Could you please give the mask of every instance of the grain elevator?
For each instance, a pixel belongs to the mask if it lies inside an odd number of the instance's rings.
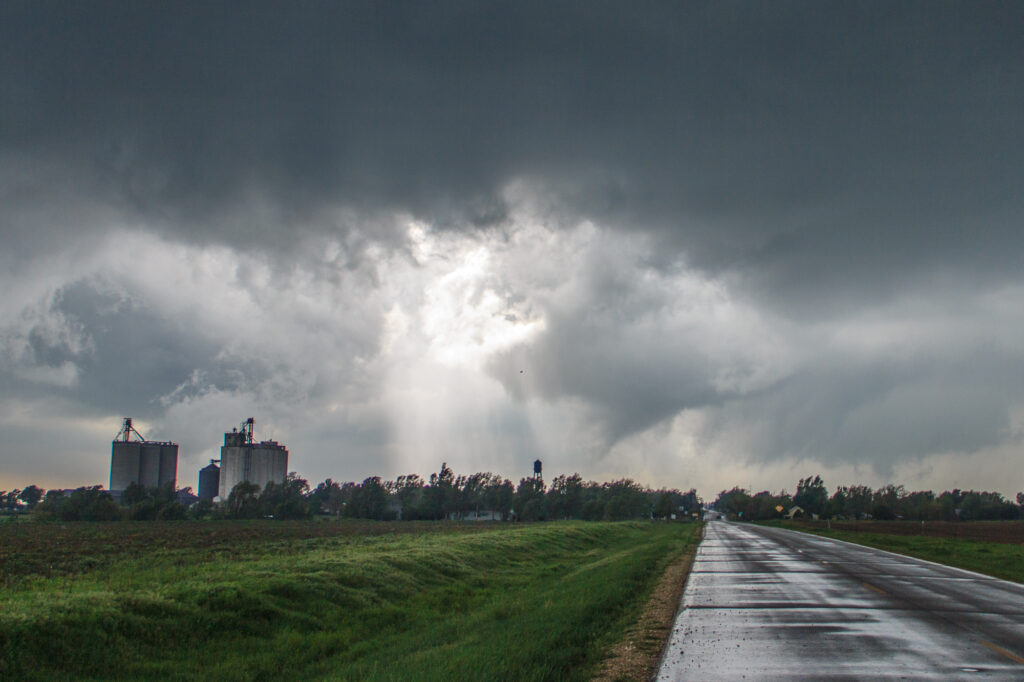
[[[211,501],[219,495],[219,484],[220,470],[217,464],[217,460],[211,460],[209,465],[199,470],[198,483],[198,496],[200,500],[206,500]]]
[[[262,491],[269,482],[283,483],[286,479],[288,466],[288,451],[284,446],[272,440],[257,442],[253,440],[254,419],[250,417],[241,424],[241,429],[235,429],[224,435],[224,444],[221,449],[219,480],[219,495],[222,500],[227,500],[231,491],[239,482],[246,481],[256,484]]]
[[[178,453],[178,444],[167,441],[148,441],[134,428],[131,418],[125,417],[120,431],[112,444],[110,482],[109,490],[114,491],[123,491],[132,483],[149,488],[169,485],[175,487]]]

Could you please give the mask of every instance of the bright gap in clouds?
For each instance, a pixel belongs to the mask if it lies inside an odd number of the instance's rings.
[[[423,291],[414,307],[395,305],[386,315],[384,363],[388,368],[384,402],[389,406],[403,470],[422,470],[424,458],[433,469],[445,460],[463,472],[488,468],[513,475],[527,472],[530,459],[541,456],[550,472],[609,477],[640,476],[652,483],[687,485],[672,462],[686,453],[672,441],[659,448],[630,451],[622,438],[654,428],[681,411],[719,395],[738,396],[772,385],[790,365],[784,338],[747,305],[734,299],[725,283],[709,280],[678,264],[662,269],[651,266],[651,244],[643,238],[605,230],[586,222],[554,230],[524,217],[498,231],[467,236],[414,223],[408,231],[412,264],[389,266],[382,279],[394,293]]]
[[[630,476],[653,486],[698,487],[705,496],[734,485],[779,489],[810,473],[822,473],[830,484],[902,482],[939,488],[944,475],[964,487],[995,488],[993,481],[1011,480],[1024,433],[1006,411],[1019,416],[1024,400],[1011,375],[995,369],[1024,362],[1007,330],[1020,328],[1019,287],[943,298],[926,290],[843,317],[799,325],[752,303],[739,279],[710,277],[678,260],[666,264],[649,238],[588,223],[550,225],[527,205],[513,211],[501,227],[457,232],[406,219],[399,240],[314,232],[294,242],[287,254],[183,244],[137,230],[115,232],[67,262],[63,277],[20,286],[2,335],[2,366],[17,389],[0,403],[0,425],[17,446],[18,466],[5,465],[10,487],[32,483],[32,470],[61,471],[61,457],[75,453],[65,481],[39,475],[36,482],[63,486],[104,482],[109,468],[109,444],[123,415],[136,417],[146,436],[180,441],[179,483],[192,486],[198,468],[217,455],[223,432],[248,416],[256,416],[258,436],[284,441],[292,453],[291,468],[313,481],[432,473],[445,461],[461,474],[488,470],[517,479],[540,457],[548,477],[576,471],[597,481]],[[55,450],[31,437],[58,422],[66,429],[66,445]]]
[[[430,356],[442,365],[478,369],[488,356],[521,343],[527,343],[537,334],[544,331],[544,319],[521,319],[522,312],[511,301],[512,291],[497,292],[494,287],[501,285],[492,267],[491,254],[486,246],[480,246],[466,252],[456,253],[442,259],[443,264],[454,263],[453,269],[436,275],[426,286],[421,311],[423,333],[429,344]]]
[[[444,460],[461,472],[477,471],[486,463],[493,469],[513,475],[527,458],[540,455],[530,435],[528,412],[510,401],[500,383],[482,372],[489,357],[530,341],[545,330],[544,319],[522,305],[525,298],[492,255],[498,245],[492,240],[483,240],[454,233],[433,234],[426,225],[413,222],[408,231],[412,263],[389,267],[393,292],[404,304],[396,303],[387,314],[382,348],[388,368],[384,394],[391,411],[391,421],[403,473],[435,471]]]

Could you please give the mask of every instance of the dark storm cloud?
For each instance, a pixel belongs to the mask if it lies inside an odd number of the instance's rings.
[[[0,5],[0,253],[8,295],[0,309],[0,417],[20,434],[34,430],[34,405],[102,418],[129,413],[184,431],[211,414],[232,424],[237,410],[260,404],[315,452],[334,452],[341,438],[364,474],[370,455],[402,459],[392,431],[411,424],[405,448],[419,452],[425,440],[478,450],[464,421],[495,415],[481,432],[539,457],[527,406],[534,400],[567,420],[565,443],[588,439],[607,452],[684,414],[714,457],[736,454],[762,464],[797,458],[886,466],[939,452],[975,453],[1018,441],[1023,324],[1015,302],[1021,279],[1024,154],[1024,4],[1007,2],[536,3],[77,3],[16,0]],[[499,390],[461,353],[477,357]]]
[[[1024,109],[1024,43],[1018,35],[1024,12],[1018,3],[585,3],[442,3],[156,4],[15,2],[3,9],[2,67],[5,103],[0,114],[6,162],[54,166],[86,196],[104,195],[127,216],[139,216],[197,240],[282,240],[282,224],[301,230],[324,206],[341,205],[368,211],[408,210],[441,225],[470,226],[502,221],[507,214],[500,190],[513,178],[534,178],[560,198],[566,211],[634,229],[653,230],[703,268],[741,267],[755,284],[808,303],[806,281],[885,292],[909,272],[949,267],[995,278],[1015,265],[1024,141],[1017,114]]]
[[[129,409],[142,419],[163,413],[162,397],[176,391],[187,391],[190,377],[198,370],[204,374],[204,387],[214,386],[222,390],[236,390],[249,383],[256,383],[268,373],[265,368],[217,359],[219,345],[185,320],[172,320],[121,292],[86,281],[80,281],[62,288],[45,304],[38,318],[22,324],[23,350],[6,368],[5,394],[26,396],[52,394],[52,388],[38,383],[34,370],[67,368],[75,379],[62,393],[67,398],[78,401],[97,415]]]
[[[833,465],[843,462],[865,462],[884,475],[891,474],[895,464],[938,452],[969,453],[1002,444],[1013,435],[1008,405],[1019,404],[1023,396],[1018,379],[1024,369],[1024,360],[1019,353],[1006,354],[990,350],[950,354],[940,357],[896,361],[890,356],[830,358],[800,369],[772,390],[726,403],[706,426],[706,435],[712,439],[727,425],[746,424],[757,437],[750,450],[753,461],[771,461],[781,453]]]
[[[719,404],[725,398],[711,386],[713,369],[696,353],[681,352],[672,339],[644,338],[644,334],[617,334],[606,324],[589,324],[570,319],[553,320],[542,341],[495,363],[492,372],[514,393],[518,392],[518,367],[528,367],[531,374],[530,388],[540,397],[551,400],[567,397],[581,398],[597,409],[603,437],[610,443],[654,425],[687,407]]]
[[[588,240],[551,254],[552,261],[571,274],[570,280],[550,292],[534,292],[534,305],[543,310],[544,330],[534,340],[493,356],[487,370],[512,394],[525,400],[536,396],[554,403],[566,398],[581,401],[593,410],[598,433],[608,445],[657,425],[684,410],[714,407],[767,386],[784,373],[788,364],[784,342],[755,309],[730,298],[728,290],[719,283],[709,281],[680,265],[652,264],[649,246],[616,234],[593,233]]]

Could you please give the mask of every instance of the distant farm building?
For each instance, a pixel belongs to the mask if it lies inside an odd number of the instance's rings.
[[[112,444],[110,483],[109,490],[114,491],[123,491],[132,483],[149,488],[168,485],[175,487],[178,452],[178,445],[172,442],[148,441],[133,427],[131,418],[125,417],[120,431]]]
[[[286,480],[288,465],[288,451],[284,446],[274,441],[264,441],[257,443],[253,440],[254,419],[250,418],[241,424],[241,430],[235,429],[229,433],[225,433],[221,454],[218,487],[221,500],[227,500],[231,491],[239,482],[246,481],[258,485],[261,490],[270,482],[282,483]]]
[[[462,518],[462,520],[469,521],[499,521],[503,520],[503,514],[499,511],[482,510],[467,512]]]
[[[187,508],[191,506],[199,500],[198,496],[192,493],[190,488],[183,488],[185,489],[180,489],[175,492],[175,499],[178,503]]]

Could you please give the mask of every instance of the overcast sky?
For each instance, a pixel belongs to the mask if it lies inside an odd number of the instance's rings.
[[[146,437],[180,442],[178,485],[195,485],[197,469],[218,455],[224,432],[252,415],[258,438],[275,438],[290,448],[290,468],[314,482],[437,471],[444,460],[459,473],[493,471],[519,480],[539,456],[548,479],[563,473],[699,490],[706,498],[729,486],[794,490],[797,478],[820,472],[828,485],[901,482],[910,488],[1024,490],[1024,4],[1016,2],[758,2],[86,3],[7,0],[0,13],[0,488],[107,484],[111,441],[128,415]]]

